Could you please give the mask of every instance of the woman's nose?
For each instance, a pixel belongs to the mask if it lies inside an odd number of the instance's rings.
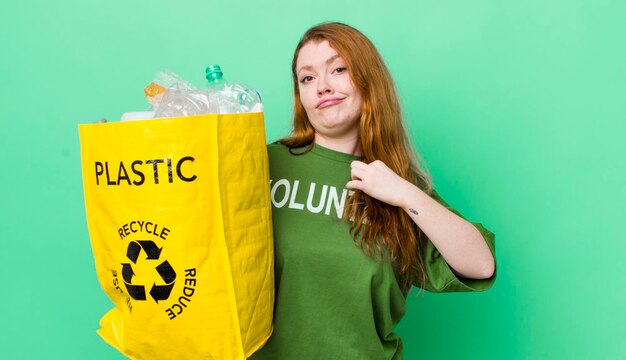
[[[318,83],[318,91],[317,89],[318,95],[320,95],[321,96],[325,94],[331,94],[334,92],[332,88],[325,79],[321,78]]]

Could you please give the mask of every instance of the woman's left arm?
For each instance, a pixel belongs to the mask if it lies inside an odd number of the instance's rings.
[[[377,160],[369,164],[354,160],[351,165],[351,174],[352,180],[347,183],[346,187],[355,190],[360,190],[372,197],[388,204],[400,207],[409,214],[412,219],[436,247],[453,271],[463,278],[482,279],[490,278],[494,274],[495,262],[491,252],[480,232],[471,223],[444,207],[420,189],[395,173],[382,162]]]

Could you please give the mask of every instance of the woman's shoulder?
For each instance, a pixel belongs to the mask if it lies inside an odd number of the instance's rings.
[[[268,154],[271,157],[283,155],[289,153],[289,148],[286,146],[277,142],[267,144],[267,148]]]
[[[280,151],[288,148],[286,146],[281,144],[278,142],[274,142],[266,145],[269,152],[270,151]]]
[[[287,146],[277,142],[273,143],[267,145],[267,151],[270,164],[279,162],[280,163],[284,163],[290,161],[292,157],[290,153],[290,149]]]

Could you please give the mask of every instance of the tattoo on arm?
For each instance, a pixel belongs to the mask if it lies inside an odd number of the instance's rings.
[[[417,215],[418,215],[418,214],[417,210],[413,209],[414,208],[409,208],[409,210],[412,214]]]

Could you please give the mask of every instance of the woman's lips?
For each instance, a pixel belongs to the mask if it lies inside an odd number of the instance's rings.
[[[319,102],[318,103],[316,106],[317,109],[319,109],[338,103],[344,100],[346,98],[327,98],[329,99],[324,99]]]

